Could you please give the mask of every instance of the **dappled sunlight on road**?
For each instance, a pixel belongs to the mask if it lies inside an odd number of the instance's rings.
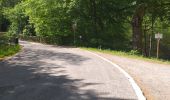
[[[32,44],[25,42],[21,43],[25,46],[22,52],[9,60],[6,60],[2,62],[0,62],[0,99],[3,100],[126,100],[126,98],[114,97],[108,97],[109,92],[104,91],[102,92],[96,91],[98,90],[93,89],[93,87],[104,87],[105,85],[104,83],[99,81],[93,82],[89,81],[89,82],[84,78],[83,77],[77,78],[74,77],[74,73],[70,72],[74,69],[72,68],[79,66],[85,62],[90,60],[91,58],[64,51],[56,49],[56,51],[50,49],[50,48],[46,49],[42,49],[43,47],[40,48],[38,44],[34,46],[32,46]]]

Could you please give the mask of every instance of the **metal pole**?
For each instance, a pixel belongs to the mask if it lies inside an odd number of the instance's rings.
[[[15,39],[14,43],[15,41],[15,44],[19,44],[19,35],[21,31],[21,20],[19,19],[21,19],[19,15],[18,28],[14,41]]]
[[[159,57],[159,51],[160,43],[160,39],[157,39],[157,60]]]
[[[74,31],[74,45],[76,45],[76,42],[75,37],[76,39],[75,34],[75,29]]]
[[[149,57],[151,57],[152,44],[152,35],[150,35],[150,39],[149,43],[150,41],[149,52]]]
[[[72,27],[74,32],[74,45],[76,45],[76,34],[77,22],[75,22]]]

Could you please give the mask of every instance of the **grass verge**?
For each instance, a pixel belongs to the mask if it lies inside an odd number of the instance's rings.
[[[11,56],[15,54],[20,51],[21,47],[20,45],[0,45],[0,60],[4,59],[3,58]]]
[[[166,64],[170,64],[170,61],[168,60],[159,59],[155,58],[150,58],[140,55],[134,54],[136,53],[128,52],[121,51],[109,50],[101,50],[94,48],[89,48],[81,47],[81,49],[92,51],[103,53],[108,54],[119,56],[125,57],[129,58],[142,60],[151,62],[155,63]]]

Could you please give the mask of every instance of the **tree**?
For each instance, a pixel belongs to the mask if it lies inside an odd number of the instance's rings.
[[[8,19],[5,17],[3,13],[7,11],[4,11],[5,9],[12,8],[18,3],[22,0],[0,0],[0,31],[7,31],[8,27],[10,23]]]
[[[155,22],[159,20],[163,22],[169,22],[169,4],[170,4],[168,0],[106,0],[47,0],[1,0],[1,5],[3,5],[2,12],[4,12],[3,17],[9,21],[10,21],[11,25],[9,32],[16,33],[23,33],[27,35],[34,35],[38,36],[43,37],[59,38],[64,44],[73,44],[74,33],[72,29],[72,25],[76,20],[77,24],[77,28],[76,32],[75,37],[78,41],[79,36],[83,36],[82,37],[81,43],[86,46],[90,46],[95,47],[101,46],[104,48],[127,50],[132,49],[137,50],[142,53],[143,49],[147,53],[148,44],[147,35],[152,38],[153,37],[154,29],[156,26]],[[130,44],[132,39],[132,45]]]
[[[149,13],[153,17],[150,17],[152,21],[153,24],[156,18],[161,18],[162,15],[162,20],[164,15],[165,17],[167,9],[166,11],[165,8],[167,8],[168,3],[169,4],[168,0],[160,0],[162,1],[158,0],[135,0],[136,4],[136,9],[133,15],[132,19],[132,23],[133,37],[133,49],[138,50],[141,52],[142,52],[143,48],[142,43],[143,45],[142,39],[143,41],[143,31],[142,27],[143,21],[144,16]]]

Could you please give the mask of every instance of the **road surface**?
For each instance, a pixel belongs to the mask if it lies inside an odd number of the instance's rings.
[[[168,64],[161,64],[154,62],[144,61],[142,60],[129,58],[118,56],[106,54],[100,53],[96,53],[99,55],[111,61],[112,61],[117,64],[132,76],[138,84],[144,93],[145,97],[146,95],[147,100],[170,100],[170,65]]]
[[[23,50],[18,54],[10,59],[0,62],[0,100],[136,100],[137,97],[129,81],[119,70],[115,68],[109,63],[96,56],[92,55],[92,54],[77,48],[56,47],[51,45],[45,45],[36,43],[28,42],[21,41],[21,45],[23,46]]]

